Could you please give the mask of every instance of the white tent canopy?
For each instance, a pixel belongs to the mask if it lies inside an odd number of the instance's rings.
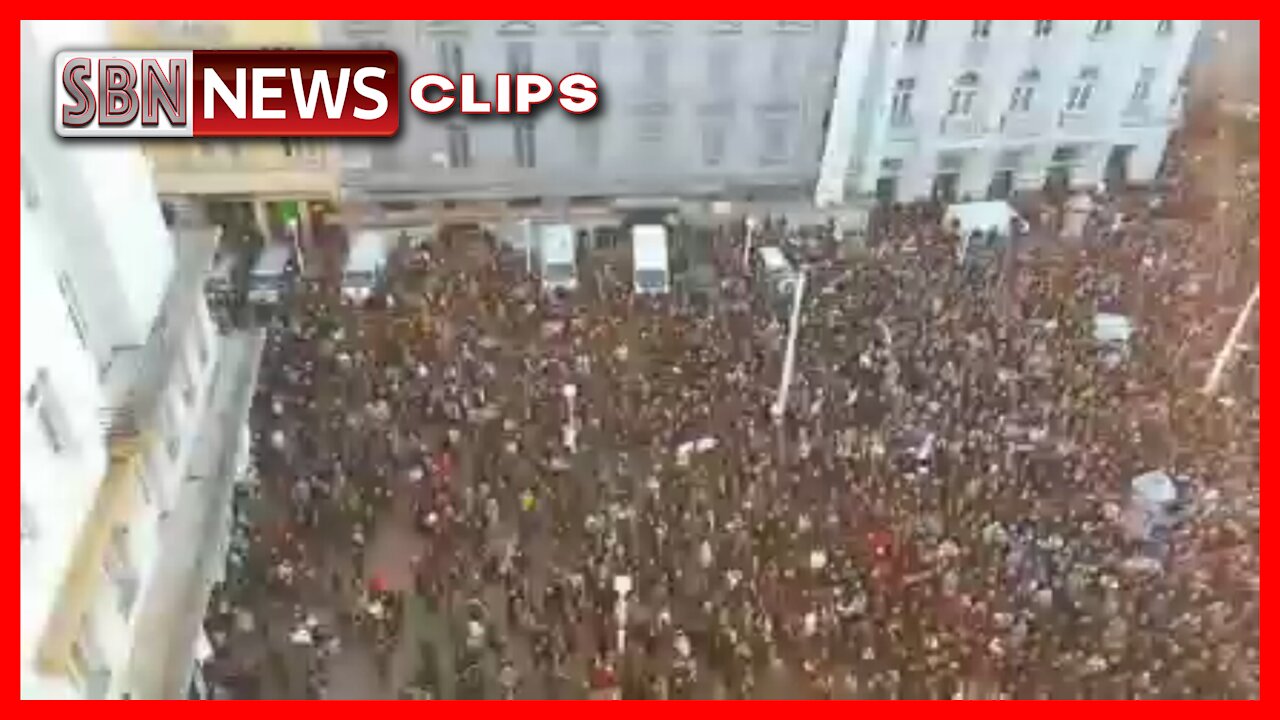
[[[993,230],[1001,236],[1009,235],[1012,222],[1019,217],[1015,210],[1005,201],[979,201],[949,205],[943,222],[945,227],[950,228],[954,221],[958,221],[960,231],[965,237],[975,231],[986,233]]]
[[[1128,316],[1110,313],[1097,313],[1094,319],[1094,339],[1098,342],[1104,344],[1124,344],[1128,342],[1133,332],[1132,324]]]

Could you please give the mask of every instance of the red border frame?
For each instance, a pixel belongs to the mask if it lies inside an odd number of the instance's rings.
[[[525,702],[518,706],[492,705],[490,710],[474,707],[459,707],[457,703],[421,705],[405,704],[360,708],[364,711],[388,712],[416,716],[426,713],[469,718],[485,717],[504,718],[512,712],[551,718],[597,718],[603,711],[614,717],[640,718],[652,710],[629,703],[617,703],[607,706],[585,707],[582,702],[554,707],[541,703]],[[773,709],[763,701],[730,705],[704,706],[700,711],[685,704],[667,711],[687,716],[709,713],[736,720],[767,718],[774,712],[784,711],[802,713],[807,717],[847,717],[850,712],[883,712],[923,718],[939,709],[923,707],[918,703],[870,706],[864,703],[856,707],[816,702],[793,703]],[[1262,709],[1259,703],[1188,707],[1167,703],[1120,706],[1116,703],[1093,703],[1088,711],[1167,718],[1185,717],[1194,718],[1213,712],[1259,714]],[[650,13],[669,12],[676,16],[693,14],[695,19],[705,19],[714,14],[736,17],[757,15],[780,8],[762,2],[736,3],[705,3],[695,9],[685,2],[652,2],[629,9]],[[511,2],[491,3],[467,9],[489,14],[508,7],[517,16],[532,8],[557,16],[588,16],[605,9],[596,2],[561,1],[551,5],[531,8]],[[283,8],[279,5],[239,0],[224,0],[215,7],[221,17],[277,19]],[[1024,717],[1030,708],[1003,703],[964,704],[950,705],[947,714],[987,718],[998,716]],[[323,704],[300,707],[292,702],[289,709],[274,705],[248,711],[254,716],[268,717],[268,713],[279,710],[305,713],[309,716],[346,717],[355,709],[348,704]],[[53,17],[93,17],[102,15],[102,4],[65,2],[57,6],[40,6],[40,10]],[[315,0],[295,8],[300,15],[318,17],[349,12],[353,7],[337,0]],[[1126,5],[1131,12],[1150,9],[1154,15],[1185,9],[1188,16],[1206,8],[1188,2],[1162,3],[1143,1]],[[124,717],[157,716],[174,708],[110,705],[94,712]],[[118,9],[133,17],[150,15],[162,17],[177,8],[146,0]],[[815,15],[839,15],[856,10],[863,12],[878,8],[828,2],[809,4],[806,9]],[[1063,701],[1039,704],[1035,711],[1040,717],[1071,719],[1075,713]],[[1213,6],[1234,15],[1262,16],[1264,5],[1259,3],[1234,3],[1227,7]],[[11,462],[20,462],[17,419],[9,415],[7,434]],[[989,2],[972,8],[975,15],[980,11],[1026,11],[1026,3]],[[425,9],[419,4],[401,3],[383,3],[377,8],[385,14],[400,9],[400,16],[411,16]],[[14,300],[4,305],[4,323],[18,325],[17,286],[10,286],[8,293]],[[19,588],[15,577],[12,586],[3,595],[10,617],[18,617]],[[227,712],[223,707],[188,703],[181,712],[201,715]],[[2,122],[7,137],[14,138],[20,131],[19,115],[7,115]],[[917,8],[954,12],[956,7],[936,1],[918,3]],[[18,373],[15,352],[5,353],[6,370],[10,375]],[[19,178],[10,168],[7,183],[12,190],[18,189]],[[1263,380],[1263,396],[1269,396],[1271,384]],[[18,54],[20,44],[15,41],[9,52]],[[52,709],[47,712],[60,714],[76,711]],[[405,68],[405,77],[411,77],[412,68]],[[1121,8],[1108,5],[1104,9],[1113,11]],[[1100,13],[1104,10],[1103,4],[1096,4]],[[1263,329],[1263,343],[1269,334]],[[30,712],[30,706],[17,710]],[[191,8],[198,11],[211,8]],[[1264,445],[1264,456],[1269,454]]]

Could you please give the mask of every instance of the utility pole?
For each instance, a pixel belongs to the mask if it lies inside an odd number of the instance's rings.
[[[1202,392],[1208,395],[1216,394],[1219,388],[1223,374],[1233,358],[1238,348],[1240,338],[1249,317],[1258,303],[1260,285],[1256,285],[1249,298],[1241,309],[1231,330],[1216,356],[1212,367],[1206,378]]]
[[[806,270],[800,269],[795,280],[787,343],[784,356],[784,361],[777,398],[772,409],[772,413],[776,421],[780,424],[785,414],[790,386],[794,370],[795,353],[802,306],[802,302],[806,281]]]

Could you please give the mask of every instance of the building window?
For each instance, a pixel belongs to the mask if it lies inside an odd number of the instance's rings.
[[[579,158],[582,165],[588,167],[595,167],[599,165],[601,146],[600,124],[591,122],[579,122],[576,127],[576,133]]]
[[[926,36],[928,20],[908,20],[906,36],[906,42],[909,44],[923,44]]]
[[[512,41],[507,43],[507,66],[512,74],[527,74],[533,72],[533,46],[531,41]]]
[[[112,530],[111,539],[104,556],[104,570],[111,584],[115,587],[119,613],[128,620],[137,596],[138,584],[138,577],[130,558],[128,529],[124,526],[117,526]]]
[[[717,167],[722,164],[725,152],[727,131],[725,126],[720,123],[709,123],[704,125],[702,133],[703,163],[709,167]]]
[[[979,79],[976,73],[969,72],[959,76],[952,89],[947,114],[950,116],[965,117],[971,114],[979,83]]]
[[[67,446],[67,439],[62,408],[57,399],[46,369],[42,368],[37,372],[36,379],[26,393],[24,399],[28,411],[34,413],[46,443],[53,453],[61,453]]]
[[[20,165],[21,179],[24,203],[25,207],[30,210],[36,210],[40,204],[40,194],[33,175],[25,159],[25,156],[20,156]]]
[[[437,43],[438,62],[443,74],[451,78],[459,78],[463,71],[464,66],[463,49],[459,41],[451,39],[441,39]]]
[[[1036,84],[1039,80],[1039,72],[1035,69],[1030,69],[1021,75],[1012,92],[1009,108],[1009,112],[1020,113],[1029,111],[1034,96]]]
[[[287,138],[281,138],[283,152],[286,157],[294,157],[300,155],[302,150],[302,140],[298,138]]]
[[[517,166],[523,168],[534,168],[536,164],[536,144],[535,129],[533,123],[527,120],[518,122],[513,126],[516,160]]]
[[[1172,20],[1157,20],[1156,33],[1163,36],[1171,35],[1173,31],[1174,21]]]
[[[989,38],[993,20],[974,20],[971,30],[971,38],[977,40],[984,40]]]
[[[644,43],[642,51],[642,62],[643,82],[645,89],[651,93],[659,94],[665,91],[668,83],[669,55],[666,44],[658,40],[652,40]]]
[[[1131,95],[1131,103],[1134,105],[1144,105],[1148,100],[1150,95],[1152,83],[1155,77],[1156,69],[1151,67],[1143,67],[1140,71]]]
[[[1035,20],[1033,33],[1035,37],[1047,37],[1052,33],[1054,20]]]
[[[447,128],[447,144],[448,162],[450,168],[466,168],[471,166],[471,159],[469,138],[467,126],[460,123],[451,123]]]
[[[1109,34],[1113,28],[1113,20],[1096,20],[1091,33],[1092,37],[1097,38]]]
[[[1082,70],[1079,77],[1069,90],[1066,106],[1066,110],[1070,112],[1084,112],[1087,108],[1093,92],[1095,82],[1098,76],[1097,68],[1090,67]]]
[[[578,66],[577,70],[599,80],[602,65],[601,58],[601,42],[597,40],[582,40],[577,43],[576,51]]]
[[[915,78],[901,78],[896,81],[891,107],[890,120],[893,126],[906,126],[911,124],[912,118],[911,103],[914,91],[915,83]]]
[[[57,281],[58,288],[63,299],[70,320],[82,346],[88,348],[86,326],[80,304],[70,277],[64,272],[60,272]]]
[[[789,160],[787,138],[788,123],[786,118],[777,117],[773,118],[763,118],[761,125],[761,165],[779,165],[785,163]]]
[[[724,40],[717,40],[710,43],[707,58],[707,87],[724,95],[730,94],[733,86],[734,68],[734,58],[736,51],[736,45],[734,41]]]
[[[770,69],[771,73],[771,78],[775,88],[789,88],[794,84],[793,70],[796,66],[794,60],[794,46],[784,38],[776,38],[773,44]]]

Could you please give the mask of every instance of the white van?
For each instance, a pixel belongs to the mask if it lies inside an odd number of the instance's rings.
[[[634,293],[639,294],[667,294],[670,290],[670,277],[667,229],[661,225],[637,225],[632,228],[633,270]]]
[[[551,224],[538,227],[539,245],[539,267],[543,289],[550,292],[559,290],[572,291],[577,288],[576,247],[575,236],[572,226],[565,224]]]
[[[247,293],[247,300],[254,304],[275,304],[281,302],[288,282],[289,265],[293,256],[292,246],[281,244],[268,244],[261,252],[249,275]]]
[[[349,251],[342,275],[341,284],[341,291],[344,298],[352,302],[361,303],[366,301],[380,288],[384,278],[389,251],[388,237],[382,232],[375,230],[366,230],[357,235]]]

